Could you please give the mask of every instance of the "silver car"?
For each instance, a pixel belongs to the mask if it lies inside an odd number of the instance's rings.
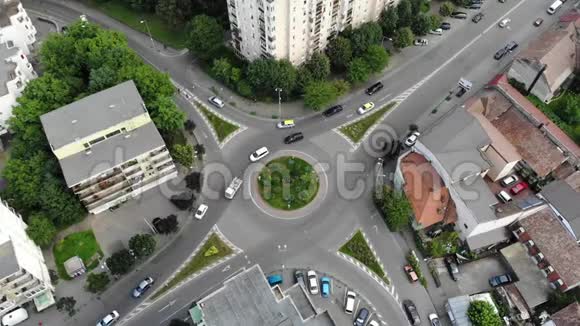
[[[153,278],[149,277],[146,277],[148,278],[143,279],[133,291],[132,294],[133,298],[138,298],[150,288],[154,283],[155,282]]]

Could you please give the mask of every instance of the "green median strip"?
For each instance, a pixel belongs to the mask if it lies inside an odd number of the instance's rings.
[[[396,104],[396,102],[390,102],[373,113],[366,117],[360,120],[353,122],[342,127],[340,127],[339,131],[350,139],[355,143],[358,143],[364,136],[367,131],[368,130],[379,121],[380,118]]]
[[[152,299],[156,299],[175,286],[195,273],[225,257],[226,257],[233,253],[233,249],[223,242],[216,233],[212,233],[195,256],[187,263],[183,266],[181,270],[152,296]]]
[[[389,280],[386,276],[384,271],[374,254],[370,248],[361,231],[359,229],[353,236],[350,240],[340,247],[339,251],[344,254],[349,256],[357,260],[363,264],[388,284],[390,284]]]
[[[239,127],[233,124],[226,121],[202,106],[197,103],[196,104],[202,113],[208,120],[215,132],[217,136],[220,143],[225,139],[232,133],[236,131]]]

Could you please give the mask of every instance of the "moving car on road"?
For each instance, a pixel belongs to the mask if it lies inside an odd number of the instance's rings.
[[[120,315],[119,314],[116,310],[113,310],[111,313],[106,316],[100,321],[95,325],[98,326],[108,326],[112,325],[118,320]]]
[[[261,159],[269,154],[269,152],[267,148],[266,147],[262,147],[258,149],[250,155],[250,161],[255,162],[259,161]]]
[[[414,45],[417,46],[424,46],[428,45],[428,40],[426,39],[418,39],[414,40]]]
[[[367,308],[361,308],[358,313],[356,318],[354,322],[354,326],[365,326],[366,322],[369,317],[370,314]]]
[[[538,18],[534,21],[533,25],[536,27],[539,27],[541,24],[542,26],[542,24],[544,20],[542,18]]]
[[[511,19],[507,18],[502,20],[501,20],[498,25],[500,28],[504,28],[508,26],[508,25],[511,21]]]
[[[312,295],[315,295],[319,293],[318,284],[318,280],[316,272],[312,270],[311,270],[307,272],[308,284],[309,290]]]
[[[374,108],[375,106],[373,102],[367,102],[357,109],[357,112],[361,115],[362,115],[368,112]]]
[[[336,105],[326,110],[322,113],[324,117],[329,117],[336,114],[340,113],[343,109],[344,108],[340,105]]]
[[[419,314],[415,305],[411,300],[404,300],[403,302],[403,306],[411,325],[416,326],[420,325],[421,324],[421,320],[420,319]]]
[[[328,277],[323,277],[320,279],[321,289],[321,295],[326,298],[330,296],[331,292],[331,279]]]
[[[440,320],[439,319],[436,313],[432,313],[428,316],[430,323],[430,325],[433,326],[441,326]]]
[[[282,129],[291,128],[295,126],[295,124],[294,120],[290,119],[286,120],[285,120],[278,122],[277,127],[277,128]]]
[[[411,282],[415,282],[418,281],[418,277],[412,266],[409,264],[408,264],[404,266],[404,270],[408,277]]]
[[[285,137],[284,142],[286,144],[290,144],[301,140],[305,137],[304,136],[302,132],[297,132],[295,133],[288,135],[290,136]]]
[[[507,52],[505,48],[506,47],[499,49],[494,55],[494,59],[499,60],[504,57]]]
[[[511,283],[513,280],[511,274],[507,273],[506,274],[495,276],[490,278],[489,281],[490,286],[495,287],[496,287]]]
[[[356,293],[352,291],[347,291],[345,301],[345,313],[350,314],[352,314],[354,310],[356,301]]]
[[[405,143],[406,146],[410,147],[414,145],[418,139],[419,135],[420,137],[420,132],[416,131],[414,131],[406,138]]]
[[[221,99],[215,96],[213,96],[208,99],[208,100],[210,103],[218,108],[223,108],[225,104]]]
[[[201,220],[205,215],[207,213],[208,207],[206,204],[201,204],[198,208],[195,214],[195,218],[199,220]]]
[[[151,288],[151,287],[154,283],[154,279],[150,277],[147,277],[141,281],[134,289],[132,293],[133,298],[138,298],[144,293]]]
[[[381,82],[377,82],[365,90],[365,93],[370,96],[381,90],[384,86]]]
[[[450,256],[449,256],[445,258],[445,262],[449,273],[451,277],[454,281],[457,281],[459,277],[459,269],[457,264],[454,258]]]

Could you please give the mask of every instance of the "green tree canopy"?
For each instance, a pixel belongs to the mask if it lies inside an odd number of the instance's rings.
[[[329,76],[330,72],[330,61],[328,57],[324,53],[320,52],[316,52],[309,58],[303,66],[311,73],[313,80],[319,81],[323,81]]]
[[[149,234],[138,234],[134,236],[129,240],[129,248],[134,251],[134,252],[138,258],[144,258],[150,255],[154,252],[156,246],[156,242],[153,236]]]
[[[372,72],[379,72],[383,70],[388,64],[389,60],[389,56],[386,50],[380,45],[373,45],[368,48],[366,53],[364,54],[364,58],[369,67]]]
[[[263,59],[258,59],[249,64],[246,72],[247,78],[251,86],[262,94],[268,96],[277,96],[275,89],[277,88],[281,88],[285,94],[291,94],[296,85],[297,75],[296,70],[289,61],[285,60]]]
[[[445,17],[450,16],[455,9],[455,7],[453,3],[449,1],[445,1],[441,6],[439,10],[439,13],[443,16]]]
[[[37,213],[28,218],[28,227],[26,230],[27,235],[39,246],[43,248],[48,248],[52,243],[53,238],[56,234],[56,229],[52,221],[40,213]]]
[[[412,9],[412,5],[410,1],[408,0],[401,0],[397,6],[398,24],[398,28],[405,27],[410,27],[413,21],[414,16]]]
[[[443,21],[443,19],[440,15],[434,14],[429,15],[430,27],[428,27],[432,30],[439,28],[440,28],[441,25]]]
[[[342,36],[338,36],[329,43],[327,47],[327,53],[334,68],[340,70],[344,70],[352,60],[353,54],[352,46],[350,40]]]
[[[130,271],[133,266],[135,262],[135,257],[129,253],[129,251],[125,249],[116,252],[110,257],[106,261],[107,266],[113,274],[120,275],[126,274]]]
[[[383,11],[379,19],[379,23],[382,28],[383,34],[390,37],[394,35],[396,31],[398,26],[398,22],[399,18],[398,19],[397,9],[394,7],[390,7]]]
[[[169,132],[177,130],[183,127],[186,119],[186,115],[183,111],[178,108],[170,97],[160,97],[151,104],[150,110],[151,117],[155,124],[158,129]]]
[[[409,46],[413,44],[414,36],[413,32],[412,32],[411,28],[407,27],[402,27],[404,28],[399,28],[396,34],[394,41],[394,46],[398,47],[399,48],[403,48]]]
[[[354,84],[363,82],[367,81],[371,74],[371,70],[369,66],[365,60],[361,58],[356,58],[349,64],[347,72],[347,77],[348,81]]]
[[[312,109],[316,111],[334,102],[338,96],[338,91],[332,83],[324,81],[317,81],[309,84],[306,88],[304,99],[305,106]]]
[[[183,166],[188,168],[192,166],[193,164],[193,147],[189,144],[184,145],[178,144],[174,144],[171,150],[171,154],[172,156],[175,160],[177,162]]]
[[[394,191],[387,186],[384,186],[382,190],[374,193],[374,200],[380,211],[381,211],[386,223],[390,230],[394,232],[406,228],[409,224],[412,211],[409,203],[404,194]]]
[[[352,34],[350,38],[354,54],[358,56],[363,54],[371,45],[375,44],[379,44],[382,40],[382,30],[381,26],[377,23],[373,22],[368,22],[363,24],[358,28],[352,31]]]
[[[215,18],[204,15],[197,15],[191,20],[187,26],[188,40],[188,47],[194,55],[204,60],[211,58],[215,53],[216,50],[223,46],[224,40],[224,30]]]
[[[429,31],[431,28],[431,21],[430,17],[424,14],[419,14],[414,17],[413,22],[411,27],[414,34],[417,35],[426,35]]]
[[[471,302],[467,312],[467,315],[474,326],[502,326],[503,324],[502,320],[496,312],[491,304],[485,301],[477,300],[479,301],[473,301]]]
[[[193,12],[193,5],[192,1],[176,0],[157,0],[157,4],[155,8],[155,11],[158,16],[173,29],[177,29],[179,27],[184,25],[191,16]]]
[[[97,293],[102,291],[106,288],[110,281],[110,279],[106,272],[102,272],[100,273],[90,273],[87,277],[86,284],[85,286],[87,290],[93,293]]]

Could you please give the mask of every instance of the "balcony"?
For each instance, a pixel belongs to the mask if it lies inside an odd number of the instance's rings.
[[[92,179],[84,183],[78,184],[76,185],[72,188],[73,192],[78,193],[99,183],[100,182],[105,181],[109,179],[119,175],[123,172],[118,168],[114,168],[111,172],[107,172],[98,177]]]
[[[81,200],[91,195],[97,194],[112,187],[117,184],[121,182],[125,179],[122,173],[106,179],[97,183],[92,186],[85,188],[80,191],[76,193]]]
[[[120,191],[116,192],[113,194],[106,197],[100,198],[90,204],[86,205],[86,208],[90,211],[96,208],[109,202],[115,201],[115,200],[132,192],[131,183],[127,182],[125,188]]]

